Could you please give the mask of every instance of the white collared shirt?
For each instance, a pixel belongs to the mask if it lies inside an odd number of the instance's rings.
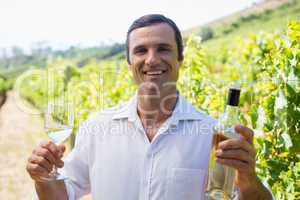
[[[209,154],[212,138],[211,128],[215,122],[215,120],[202,112],[196,109],[186,101],[180,94],[172,115],[161,126],[150,144],[137,113],[137,100],[136,96],[127,104],[94,114],[82,124],[78,131],[75,146],[71,153],[66,158],[63,172],[69,179],[65,180],[68,194],[70,200],[75,200],[86,194],[91,193],[94,200],[200,200],[204,199],[204,184],[208,166]]]
[[[80,127],[78,131],[74,148],[70,154],[66,158],[64,167],[60,172],[69,178],[65,180],[69,200],[76,200],[86,194],[91,193],[94,200],[204,200],[204,190],[207,173],[212,136],[212,128],[217,121],[190,105],[180,94],[175,108],[172,114],[159,129],[157,133],[150,144],[137,113],[137,99],[135,95],[129,103],[117,107],[93,114]],[[35,193],[34,199],[38,199]],[[235,200],[239,199],[237,195]]]

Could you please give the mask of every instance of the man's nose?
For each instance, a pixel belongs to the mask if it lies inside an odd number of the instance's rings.
[[[154,65],[158,64],[159,62],[159,58],[160,60],[158,53],[154,50],[152,50],[148,52],[145,62],[146,64],[151,66]]]

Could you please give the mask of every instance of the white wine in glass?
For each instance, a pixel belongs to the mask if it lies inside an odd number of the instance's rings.
[[[54,102],[49,102],[47,106],[47,110],[45,112],[45,130],[48,136],[55,144],[59,144],[66,140],[71,134],[74,126],[74,115],[72,107],[70,103]],[[52,171],[49,174],[49,179],[54,180],[61,180],[66,178],[64,177],[57,172],[57,168],[58,167],[54,166]]]

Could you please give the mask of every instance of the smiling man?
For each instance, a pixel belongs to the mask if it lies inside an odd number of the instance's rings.
[[[137,105],[138,109],[137,110],[143,126],[147,131],[145,132],[149,140],[152,140],[161,125],[171,114],[174,109],[177,99],[177,95],[176,82],[178,78],[179,69],[183,61],[182,51],[178,50],[173,29],[168,23],[154,23],[148,26],[141,26],[143,19],[139,21],[135,22],[129,31],[127,38],[128,53],[127,54],[128,62],[134,78],[138,86],[139,86],[138,95],[139,100]],[[145,25],[147,25],[147,17],[144,17]],[[180,33],[176,26],[176,31],[179,35]],[[181,40],[181,35],[179,40]]]
[[[205,200],[204,192],[212,135],[212,127],[216,121],[204,113],[196,109],[181,96],[176,87],[179,69],[183,60],[183,48],[181,35],[179,30],[173,21],[161,15],[146,15],[136,20],[129,29],[126,42],[127,46],[127,60],[138,88],[137,94],[127,104],[93,114],[80,127],[78,131],[75,146],[64,162],[61,160],[64,150],[64,146],[46,142],[37,147],[28,159],[27,170],[35,182],[36,191],[39,199],[77,199],[86,194],[91,193],[94,200]],[[251,129],[243,126],[236,126],[236,130],[241,136],[240,140],[232,139],[223,142],[223,151],[217,155],[223,164],[233,167],[237,170],[236,186],[239,191],[239,199],[264,200],[272,199],[270,192],[262,185],[255,173],[255,150],[252,143],[253,133]],[[62,173],[69,179],[58,181],[50,181],[49,173],[54,165],[62,168]]]

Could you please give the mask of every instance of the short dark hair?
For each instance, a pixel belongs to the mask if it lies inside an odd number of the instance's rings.
[[[183,60],[183,43],[181,33],[179,29],[175,23],[170,19],[160,14],[149,14],[141,17],[134,21],[130,27],[129,27],[126,38],[126,54],[127,62],[130,63],[129,56],[129,37],[131,32],[136,29],[161,23],[165,23],[167,24],[174,30],[178,53],[178,60]]]

